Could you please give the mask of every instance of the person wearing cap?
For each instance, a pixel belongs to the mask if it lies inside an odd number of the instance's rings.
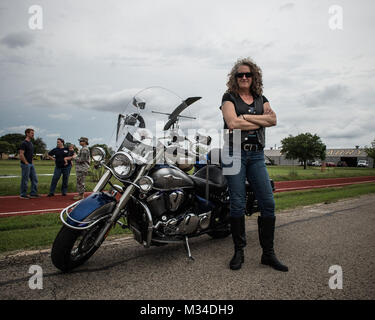
[[[87,175],[90,168],[90,152],[88,146],[89,145],[88,138],[82,136],[79,140],[80,146],[82,147],[79,152],[78,155],[74,155],[73,158],[75,162],[76,168],[77,189],[78,195],[77,195],[72,199],[76,200],[79,200],[84,198],[85,186],[85,180]]]

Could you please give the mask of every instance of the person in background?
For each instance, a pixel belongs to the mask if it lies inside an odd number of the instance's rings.
[[[25,139],[21,144],[19,150],[20,161],[22,176],[21,181],[20,194],[20,198],[23,199],[38,198],[39,196],[37,190],[38,181],[33,161],[34,147],[31,141],[34,137],[34,130],[28,127],[25,131],[25,135],[26,135]],[[31,181],[31,189],[30,196],[27,195],[28,186],[28,182],[29,178]]]
[[[64,160],[64,165],[66,166],[70,164],[71,166],[73,165],[71,159],[72,161],[74,154],[75,156],[75,145],[73,144],[69,144],[68,147],[69,152],[69,156],[65,157]]]
[[[67,161],[67,164],[65,164],[64,158],[70,156],[70,150],[64,146],[64,139],[58,137],[57,142],[57,147],[51,150],[48,154],[48,158],[55,161],[55,168],[49,191],[48,197],[54,196],[55,190],[58,182],[62,174],[63,177],[61,191],[63,196],[66,196],[67,191],[68,187],[68,183],[71,167],[71,161]]]
[[[85,186],[85,180],[87,175],[90,168],[90,152],[88,146],[89,145],[88,138],[82,136],[79,140],[80,146],[82,147],[79,152],[78,155],[73,156],[74,162],[75,160],[76,171],[77,189],[78,195],[73,198],[75,200],[79,200],[84,198]]]

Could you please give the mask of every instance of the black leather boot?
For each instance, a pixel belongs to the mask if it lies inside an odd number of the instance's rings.
[[[258,216],[258,232],[260,244],[263,250],[263,253],[261,259],[261,264],[268,265],[275,269],[281,271],[286,272],[288,271],[288,267],[282,264],[277,258],[274,251],[274,239],[275,223],[276,217],[262,217]]]
[[[245,216],[244,215],[240,217],[231,217],[230,220],[231,227],[232,237],[234,244],[234,248],[235,252],[230,262],[230,269],[237,270],[241,268],[242,263],[244,263],[244,253],[243,249],[246,245],[245,221]]]

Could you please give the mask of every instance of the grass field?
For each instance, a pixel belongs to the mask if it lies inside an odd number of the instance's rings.
[[[268,171],[271,178],[275,181],[298,180],[320,179],[329,178],[353,177],[358,176],[375,176],[375,168],[367,168],[345,167],[326,167],[323,172],[320,167],[308,167],[305,171],[302,166],[267,166]]]
[[[0,253],[11,251],[29,249],[37,249],[51,247],[54,240],[58,232],[62,226],[58,213],[48,213],[48,214],[13,217],[5,218],[0,218]],[[110,232],[109,236],[122,235],[130,232],[117,226]]]
[[[40,215],[24,216],[4,218],[0,218],[0,253],[3,254],[17,250],[50,248],[62,224],[59,219],[59,214],[53,213]],[[316,203],[324,203],[333,202],[345,198],[356,197],[364,194],[375,193],[375,183],[368,183],[343,187],[319,189],[280,193],[275,193],[275,198],[277,213],[281,210],[289,209]],[[129,230],[124,230],[117,226],[110,233],[111,237],[129,234]]]
[[[297,180],[329,178],[345,177],[364,176],[375,176],[375,169],[369,168],[344,168],[330,167],[321,172],[321,167],[308,167],[305,171],[302,166],[267,166],[270,177],[275,181]],[[13,160],[0,160],[0,196],[5,195],[18,195],[19,193],[21,177],[11,178],[1,178],[1,176],[21,176],[21,171],[19,161]],[[40,174],[53,174],[54,168],[54,161],[40,160],[34,162],[38,176],[38,191],[40,194],[44,194],[48,193],[52,177],[53,176],[43,176]],[[76,187],[75,170],[73,166],[71,173],[71,176],[69,180],[68,192],[76,192]],[[86,187],[87,191],[92,191],[96,183],[90,175],[86,182]],[[55,193],[58,193],[61,189],[61,178]],[[96,170],[92,169],[91,171],[92,175]]]

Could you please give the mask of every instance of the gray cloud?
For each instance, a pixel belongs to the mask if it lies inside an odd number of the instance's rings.
[[[33,35],[27,32],[17,32],[15,33],[11,33],[7,35],[0,40],[0,42],[9,48],[13,49],[16,48],[21,48],[26,47],[32,44],[35,40],[35,39]]]
[[[35,133],[41,134],[39,133],[43,133],[47,130],[38,127],[34,125],[32,125],[28,124],[30,125],[25,125],[13,126],[4,128],[3,132],[11,132],[20,133],[24,134],[24,132],[27,128],[31,128],[34,129]]]
[[[126,89],[121,91],[106,93],[91,93],[87,91],[64,90],[50,89],[36,89],[28,92],[26,95],[32,105],[38,107],[58,109],[62,107],[74,107],[84,109],[90,109],[100,111],[119,113],[123,112],[125,107],[134,95],[140,89]],[[65,114],[58,114],[54,116],[64,119]]]
[[[135,44],[126,44],[116,51],[103,57],[103,61],[109,63],[114,66],[121,65],[136,67],[163,66],[175,66],[190,62],[201,63],[206,67],[210,66],[220,69],[232,65],[235,59],[240,55],[249,56],[257,55],[273,48],[276,42],[272,41],[262,42],[245,38],[235,39],[226,39],[224,38],[219,41],[206,40],[197,42],[183,43],[178,42],[163,44],[154,44],[148,41],[144,42],[140,41]],[[230,47],[226,43],[231,43]],[[303,59],[307,60],[304,55]]]
[[[347,86],[340,84],[333,84],[326,87],[322,89],[315,90],[303,96],[303,100],[306,106],[310,108],[314,108],[329,105],[336,105],[343,102],[349,103],[352,99],[352,98],[348,96],[349,90]]]
[[[284,4],[283,5],[279,7],[279,11],[288,10],[290,10],[294,8],[295,4],[291,2]]]
[[[7,12],[1,11],[0,62],[0,74],[7,76],[0,90],[0,104],[8,106],[8,111],[2,113],[2,127],[15,126],[35,121],[25,119],[26,114],[15,110],[39,110],[38,123],[53,133],[67,130],[64,122],[49,118],[47,114],[67,112],[72,115],[71,123],[84,114],[95,117],[100,124],[91,137],[106,135],[102,122],[121,112],[136,90],[122,88],[141,88],[152,85],[162,85],[184,96],[201,95],[203,100],[190,108],[202,128],[222,128],[222,115],[218,107],[225,88],[226,76],[236,59],[249,56],[263,69],[264,92],[278,116],[278,126],[267,131],[267,143],[273,145],[289,134],[308,132],[317,133],[330,143],[338,147],[369,143],[374,139],[373,119],[374,113],[372,106],[375,96],[372,86],[375,75],[374,62],[374,47],[368,39],[375,21],[371,15],[372,2],[366,1],[360,6],[346,0],[342,4],[346,13],[350,12],[350,27],[340,31],[331,31],[328,26],[328,4],[323,1],[316,2],[287,0],[281,1],[271,0],[263,4],[240,0],[236,6],[224,1],[185,2],[183,6],[172,0],[167,0],[146,6],[140,2],[129,2],[91,0],[89,6],[79,4],[75,1],[53,2],[42,0],[41,4],[48,15],[43,32],[13,32],[27,28],[26,1],[3,0],[7,3]],[[221,23],[229,17],[237,17],[230,23]],[[80,135],[81,126],[70,129]]]
[[[55,114],[49,114],[48,117],[52,119],[61,120],[68,120],[72,119],[72,115],[70,114],[62,113],[59,113]]]

